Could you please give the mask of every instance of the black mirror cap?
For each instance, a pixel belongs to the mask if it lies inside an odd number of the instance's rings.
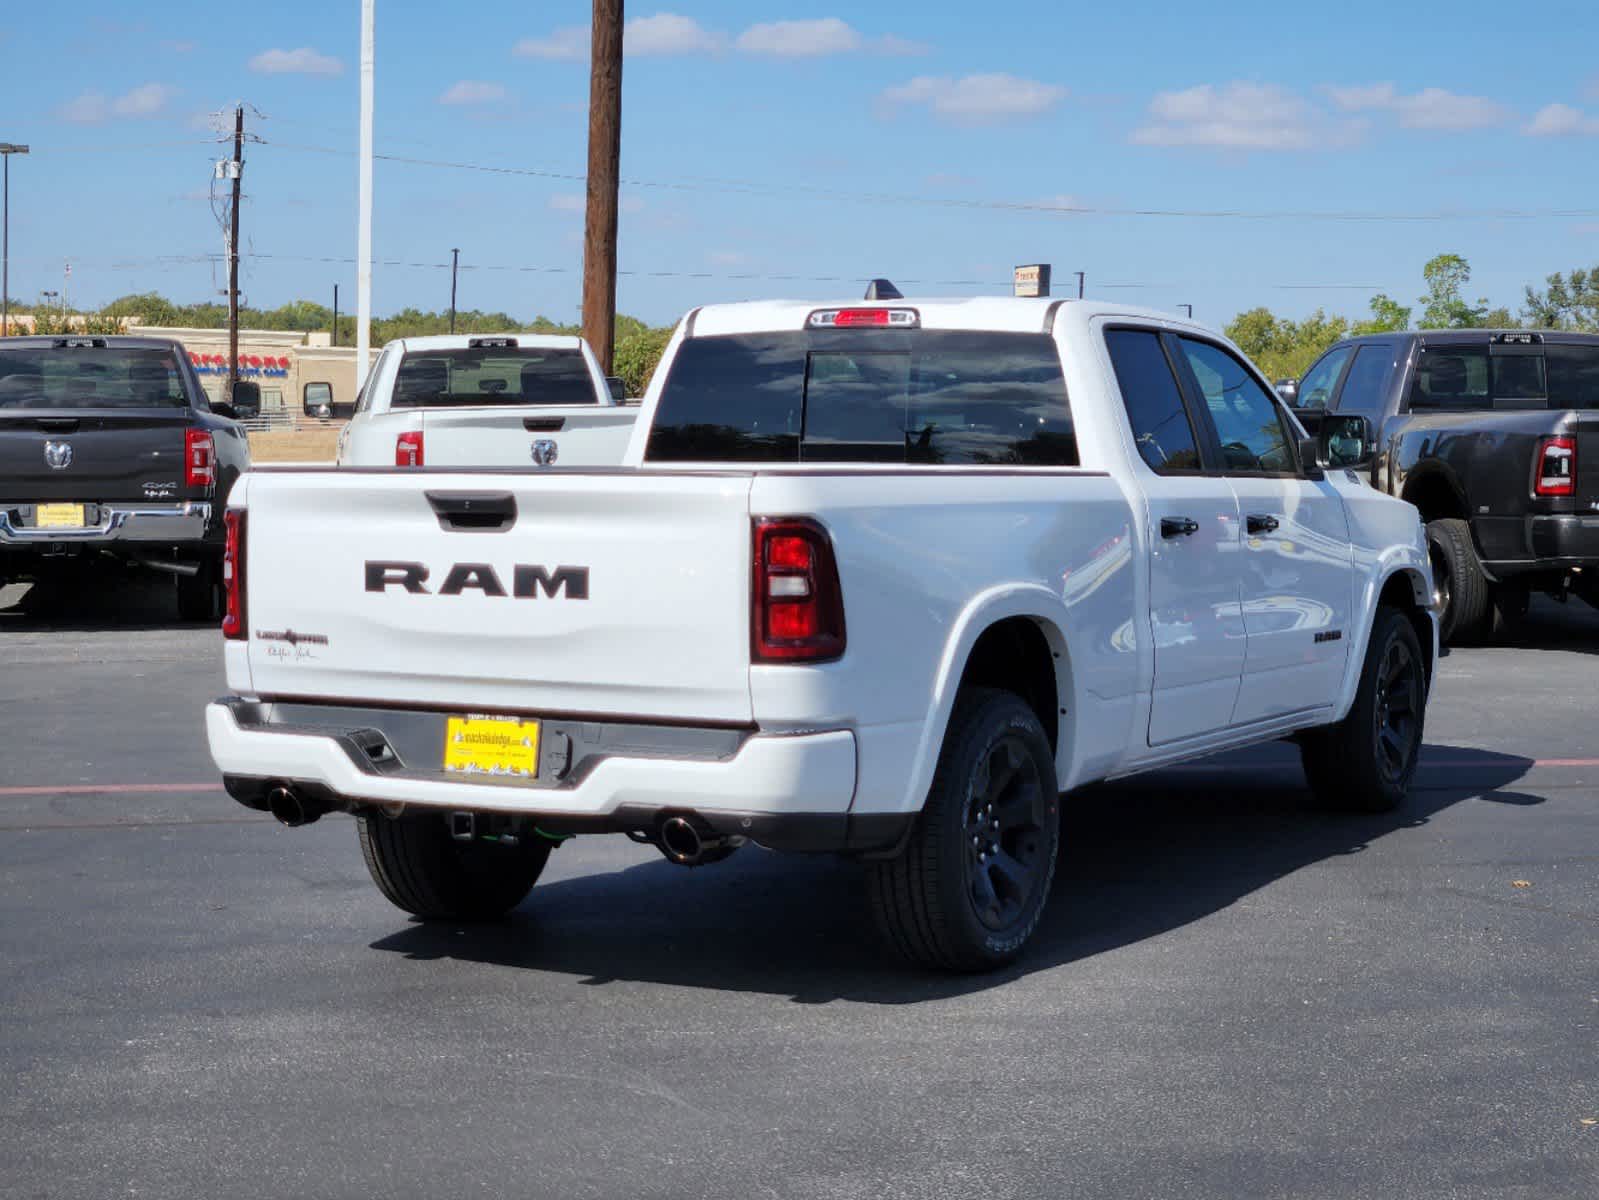
[[[1322,438],[1308,436],[1300,439],[1298,445],[1299,459],[1304,476],[1312,480],[1320,480],[1324,477],[1328,462],[1325,445]]]
[[[627,400],[625,380],[617,376],[606,376],[606,383],[612,400],[617,403],[623,403]]]
[[[259,384],[250,380],[239,380],[234,383],[228,402],[241,416],[249,417],[259,415],[261,392]]]

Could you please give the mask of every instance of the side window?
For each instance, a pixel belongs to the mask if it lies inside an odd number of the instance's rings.
[[[1157,332],[1116,328],[1106,333],[1106,342],[1138,450],[1145,463],[1158,472],[1199,470],[1201,466],[1195,436],[1176,381]]]
[[[1386,343],[1374,343],[1360,346],[1338,397],[1337,411],[1368,416],[1375,421],[1383,409],[1386,396],[1386,384],[1393,364],[1394,346]]]
[[[1410,393],[1411,409],[1488,409],[1491,405],[1487,346],[1479,346],[1445,346],[1423,347],[1417,361],[1415,376]]]
[[[1545,345],[1549,406],[1555,409],[1599,409],[1599,345]]]
[[[1224,472],[1296,473],[1296,466],[1280,411],[1270,393],[1252,376],[1241,361],[1220,347],[1186,337],[1181,339],[1184,353],[1217,432],[1222,451]]]
[[[1352,348],[1345,346],[1332,349],[1314,364],[1301,381],[1295,402],[1295,407],[1307,409],[1323,409],[1330,406],[1334,389],[1341,373],[1352,352]]]

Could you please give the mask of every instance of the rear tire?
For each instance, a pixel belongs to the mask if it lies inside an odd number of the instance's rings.
[[[177,575],[176,580],[176,594],[179,619],[186,622],[207,622],[220,620],[223,612],[223,592],[220,560],[203,559],[195,576]]]
[[[990,970],[1016,959],[1038,925],[1054,876],[1060,840],[1060,809],[1052,750],[1036,713],[1014,693],[990,689],[971,689],[958,695],[928,796],[904,849],[895,859],[870,864],[868,882],[873,915],[886,938],[906,959],[925,966],[960,971]]]
[[[536,836],[511,847],[455,841],[443,816],[433,815],[396,820],[372,813],[357,816],[359,839],[367,869],[381,892],[394,906],[427,920],[491,920],[505,915],[526,897],[547,863],[551,844]]]
[[[1406,797],[1417,766],[1424,733],[1426,690],[1425,661],[1419,637],[1405,612],[1382,606],[1377,611],[1354,703],[1347,717],[1337,724],[1305,732],[1300,738],[1301,756],[1308,783],[1318,804],[1325,808],[1361,812],[1386,812],[1397,808]]]
[[[1445,643],[1466,642],[1486,635],[1491,614],[1489,584],[1474,546],[1468,522],[1456,517],[1427,522],[1426,532],[1437,600],[1439,604],[1440,639]]]

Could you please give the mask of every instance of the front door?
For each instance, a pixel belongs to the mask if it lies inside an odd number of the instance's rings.
[[[1243,537],[1238,561],[1242,587],[1242,619],[1248,642],[1233,723],[1241,725],[1324,706],[1336,695],[1346,664],[1353,579],[1348,523],[1343,503],[1330,483],[1305,479],[1300,473],[1288,425],[1274,396],[1241,360],[1222,346],[1185,336],[1179,340],[1191,382],[1202,399],[1202,416],[1212,427],[1221,456],[1223,476],[1236,496]]]

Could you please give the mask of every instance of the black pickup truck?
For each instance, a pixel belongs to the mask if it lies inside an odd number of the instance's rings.
[[[233,481],[250,465],[247,438],[227,405],[210,403],[180,343],[151,337],[11,337],[0,342],[0,580],[45,580],[108,555],[174,577],[180,618],[208,620],[220,616],[224,501]]]
[[[1368,471],[1372,486],[1415,504],[1427,526],[1443,638],[1457,642],[1480,638],[1520,616],[1533,589],[1564,598],[1573,593],[1599,607],[1599,335],[1546,331],[1446,330],[1367,335],[1339,342],[1317,360],[1299,383],[1295,407],[1305,427],[1320,431],[1332,465]]]

